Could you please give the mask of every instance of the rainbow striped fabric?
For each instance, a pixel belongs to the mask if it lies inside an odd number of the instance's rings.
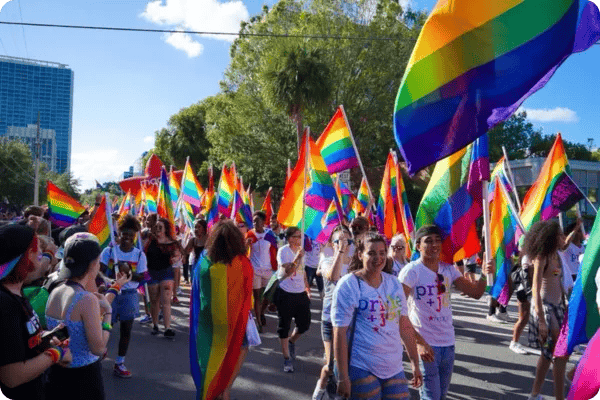
[[[173,210],[177,215],[178,211],[177,206],[178,201],[181,191],[181,186],[175,175],[172,166],[168,174],[169,182],[169,193],[171,198]]]
[[[576,345],[588,342],[600,327],[600,316],[596,299],[596,294],[599,288],[596,283],[595,278],[600,267],[600,217],[596,216],[595,222],[590,234],[579,273],[574,286],[569,303],[568,318],[568,326],[567,351],[570,355]]]
[[[88,231],[93,234],[98,238],[100,245],[102,249],[106,248],[111,242],[111,225],[109,222],[108,216],[111,215],[110,211],[107,207],[106,196],[103,196],[98,209],[91,220],[88,227]],[[109,209],[110,207],[110,203],[108,203]],[[112,223],[112,217],[111,220]]]
[[[234,164],[231,168],[223,165],[221,176],[218,188],[218,201],[219,213],[220,213],[229,217],[231,214],[231,208],[233,204],[234,197],[234,193],[236,186],[236,181],[237,179]]]
[[[583,194],[570,177],[571,172],[561,136],[559,133],[548,156],[541,169],[537,179],[528,191],[523,201],[521,213],[521,220],[525,228],[529,230],[534,223],[541,220],[546,220],[555,217],[562,211],[567,211],[572,207],[580,200],[584,198]]]
[[[327,211],[323,216],[321,220],[321,225],[322,229],[316,239],[316,243],[322,244],[327,243],[330,237],[332,232],[335,227],[343,222],[343,213],[339,203],[337,199],[333,199]]]
[[[394,113],[394,126],[396,139],[411,174],[456,152],[514,113],[525,99],[545,85],[565,59],[572,53],[585,50],[600,39],[600,12],[595,4],[586,0],[444,0],[437,2],[421,32],[408,64],[396,98]]]
[[[512,186],[509,178],[507,173],[506,164],[504,156],[502,156],[495,166],[490,176],[490,183],[488,187],[488,197],[489,201],[492,201],[496,183],[496,177],[498,177],[500,181],[505,187],[509,193],[512,191]]]
[[[212,228],[219,220],[218,200],[214,188],[214,177],[212,167],[209,170],[209,182],[205,197],[206,209],[206,215],[207,225],[208,229]]]
[[[168,219],[171,224],[173,233],[173,238],[175,235],[175,217],[171,198],[170,194],[169,183],[169,178],[168,180],[166,169],[163,167],[161,170],[161,178],[158,192],[157,213],[160,217]]]
[[[501,187],[500,177],[496,176],[495,187],[490,209],[491,216],[490,223],[492,258],[495,262],[496,266],[496,276],[492,287],[490,293],[493,298],[497,299],[500,304],[507,305],[509,300],[509,282],[508,278],[512,267],[511,257],[518,252],[518,242],[523,233],[520,228],[517,221],[518,215],[514,214],[509,206],[509,201]]]
[[[47,181],[47,198],[50,221],[61,227],[67,227],[74,224],[85,209],[82,205],[50,181]]]
[[[266,224],[270,224],[271,217],[274,213],[272,203],[272,188],[271,186],[268,190],[262,205],[261,207],[261,211],[265,212],[266,216]]]
[[[441,256],[442,261],[449,263],[471,256],[480,250],[480,244],[477,238],[475,220],[482,215],[482,195],[481,180],[489,180],[489,161],[486,172],[487,146],[487,136],[483,136],[477,142],[466,147],[437,163],[418,209],[416,217],[416,229],[427,224],[434,224],[441,228],[443,235],[442,251]]]
[[[188,160],[187,159],[184,171],[182,181],[181,190],[181,194],[184,201],[191,205],[194,213],[196,214],[200,211],[201,205],[201,198],[204,192],[203,188],[198,181],[196,176]]]
[[[377,206],[377,217],[376,219],[379,232],[388,239],[391,239],[398,231],[398,223],[396,211],[397,198],[396,173],[396,165],[391,151],[388,155],[385,168]]]
[[[362,211],[360,212],[365,212],[369,204],[370,198],[367,182],[365,178],[363,176],[361,183],[357,196],[357,198],[359,202],[362,207]]]
[[[316,143],[327,166],[328,173],[332,174],[346,170],[355,167],[359,165],[358,160],[353,144],[349,127],[346,122],[347,120],[343,106],[339,106],[334,115]]]
[[[397,202],[398,220],[399,227],[398,228],[404,236],[406,243],[407,243],[406,250],[407,259],[410,259],[412,238],[414,238],[415,231],[413,218],[408,201],[406,190],[399,165],[396,169],[397,175],[397,186],[398,184],[397,192],[398,198]]]
[[[191,373],[197,389],[197,400],[213,400],[225,390],[235,371],[235,366],[240,355],[252,304],[252,289],[253,271],[251,263],[246,256],[236,256],[229,265],[211,262],[204,254],[194,268],[190,312],[190,359]]]

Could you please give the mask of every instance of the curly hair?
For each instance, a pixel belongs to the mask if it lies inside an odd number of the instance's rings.
[[[563,233],[558,222],[553,220],[536,222],[525,236],[523,244],[522,253],[527,255],[531,261],[539,256],[545,258],[559,250],[559,235]]]
[[[120,219],[118,226],[119,231],[130,230],[137,232],[141,231],[141,225],[137,218],[134,216],[130,214],[126,214],[123,218]]]
[[[215,225],[212,228],[206,242],[206,247],[207,255],[212,262],[216,263],[220,262],[228,265],[236,256],[246,254],[246,249],[244,239],[244,237],[241,232],[231,220],[225,220],[219,222]]]
[[[360,258],[366,247],[367,243],[375,243],[379,242],[383,243],[386,247],[387,252],[387,244],[385,238],[378,233],[372,232],[366,232],[356,237],[356,247],[355,252],[350,262],[348,270],[349,274],[351,272],[357,271],[363,268],[363,264]],[[386,260],[386,264],[382,272],[391,273],[392,271],[392,267],[393,265]]]
[[[165,229],[165,236],[174,241],[176,240],[173,236],[173,227],[171,223],[168,219],[160,217],[159,217],[156,223],[160,222],[164,225]]]

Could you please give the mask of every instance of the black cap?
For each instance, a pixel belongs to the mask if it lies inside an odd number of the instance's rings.
[[[87,232],[87,228],[83,225],[79,224],[77,224],[66,228],[62,230],[59,235],[59,241],[61,246],[64,246],[67,239],[76,233],[81,232]]]
[[[16,265],[21,256],[25,253],[34,239],[35,232],[30,226],[15,224],[9,224],[0,227],[0,279],[2,279],[8,275]]]
[[[436,234],[440,236],[440,238],[443,238],[443,233],[441,229],[436,225],[424,225],[418,229],[415,235],[415,243],[418,245],[421,238],[429,235]]]
[[[91,262],[98,258],[101,253],[99,242],[96,236],[87,232],[77,232],[70,237],[65,241],[63,260],[64,266],[59,275],[59,279],[67,279],[71,277],[82,277],[87,271]]]

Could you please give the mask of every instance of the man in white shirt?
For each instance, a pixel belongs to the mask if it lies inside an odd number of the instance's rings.
[[[573,283],[576,279],[581,261],[581,257],[585,251],[585,247],[582,242],[584,238],[582,227],[582,220],[578,219],[576,222],[565,229],[565,233],[567,236],[565,243],[565,247],[561,253],[564,266],[564,274],[569,273],[572,277]]]

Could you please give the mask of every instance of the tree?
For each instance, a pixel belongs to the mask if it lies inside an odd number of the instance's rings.
[[[73,177],[72,172],[66,172],[61,174],[45,169],[40,173],[40,204],[47,202],[47,181],[52,181],[56,186],[78,201],[80,201],[81,195],[79,188],[80,184],[79,180]]]
[[[0,176],[3,176],[0,180],[0,201],[7,203],[17,209],[32,203],[33,197],[33,190],[34,174],[32,157],[29,147],[25,144],[19,141],[0,140]]]

